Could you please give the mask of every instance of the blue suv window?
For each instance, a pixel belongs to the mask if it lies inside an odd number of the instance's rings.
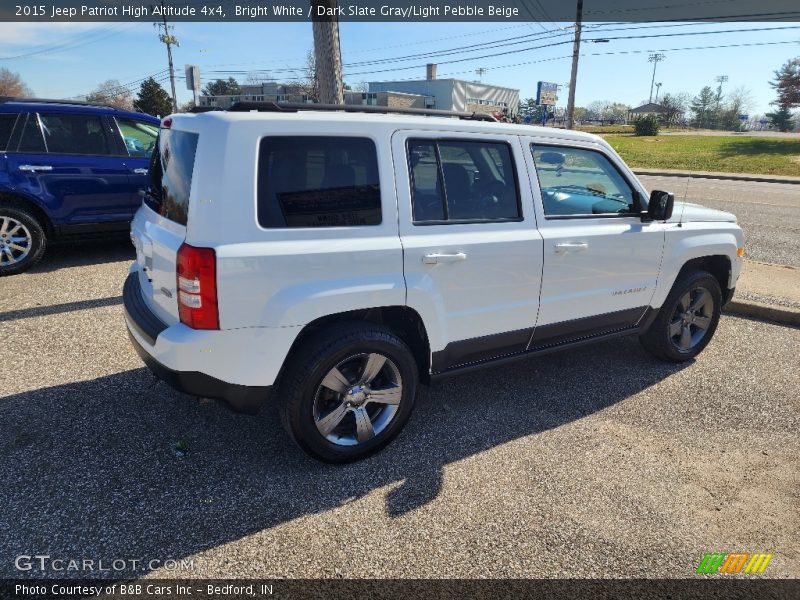
[[[102,119],[96,115],[43,113],[40,116],[42,128],[48,153],[87,155],[112,155],[110,140]]]
[[[39,123],[38,115],[34,113],[29,113],[27,117],[18,148],[18,152],[33,153],[46,153],[46,148]]]

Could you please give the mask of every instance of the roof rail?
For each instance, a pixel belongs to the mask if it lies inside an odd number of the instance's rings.
[[[251,111],[268,112],[328,111],[334,112],[338,111],[358,113],[403,114],[427,116],[456,117],[466,120],[473,120],[497,122],[495,118],[489,114],[476,112],[463,112],[433,109],[407,108],[397,108],[369,105],[328,104],[269,102],[257,102],[249,101],[234,103],[227,111],[232,112],[247,112]]]
[[[100,103],[76,100],[58,99],[32,98],[22,97],[0,96],[0,104],[4,104],[9,102],[30,103],[53,103],[69,105],[92,106],[111,108],[115,108],[109,105]]]

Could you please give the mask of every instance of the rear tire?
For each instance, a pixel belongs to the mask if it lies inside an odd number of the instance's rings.
[[[42,259],[46,245],[46,238],[44,230],[39,221],[24,209],[13,206],[0,206],[0,276],[12,275],[21,273],[32,267]]]
[[[282,422],[289,435],[309,455],[324,462],[344,463],[362,459],[382,449],[398,435],[408,420],[414,404],[419,377],[418,368],[411,351],[404,341],[388,328],[374,324],[353,322],[333,326],[306,340],[289,356],[287,367],[278,386]]]
[[[719,322],[721,307],[721,290],[717,279],[706,271],[692,271],[683,275],[676,282],[654,321],[640,339],[642,346],[653,355],[663,360],[681,362],[693,359],[704,349],[711,340]]]

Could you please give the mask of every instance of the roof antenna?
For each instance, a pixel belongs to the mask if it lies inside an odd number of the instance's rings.
[[[677,226],[682,228],[682,219],[685,209],[686,203],[688,196],[688,191],[690,180],[689,176],[686,179],[686,186],[684,194],[683,202],[682,203],[681,212]]]

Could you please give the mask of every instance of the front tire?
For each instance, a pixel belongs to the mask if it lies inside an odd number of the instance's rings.
[[[25,210],[12,206],[1,206],[0,211],[0,276],[19,274],[34,266],[43,256],[46,244],[45,234],[41,224]]]
[[[721,310],[721,290],[717,279],[706,271],[693,271],[683,275],[675,284],[655,319],[647,331],[639,339],[646,350],[658,358],[669,361],[681,362],[693,359],[705,348],[712,338],[719,321]]]
[[[362,459],[382,449],[398,435],[408,420],[414,404],[419,376],[417,366],[410,349],[391,329],[367,323],[349,323],[331,327],[305,341],[289,358],[289,363],[278,387],[283,425],[295,442],[309,455],[325,462],[344,463]]]

